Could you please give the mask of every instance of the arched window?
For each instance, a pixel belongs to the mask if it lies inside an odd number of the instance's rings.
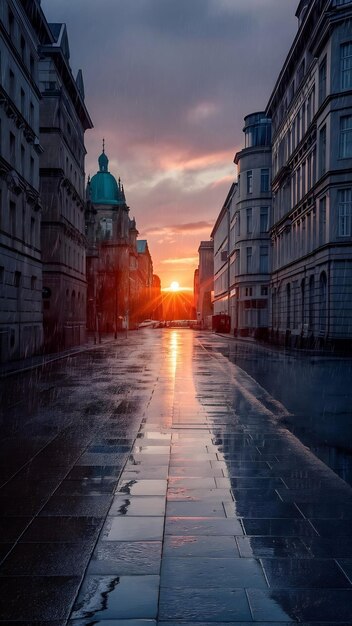
[[[326,329],[327,315],[327,277],[325,272],[322,272],[320,276],[319,285],[319,328],[320,332],[325,333]]]
[[[73,318],[75,314],[76,300],[76,295],[74,290],[73,289],[71,296],[71,315]]]

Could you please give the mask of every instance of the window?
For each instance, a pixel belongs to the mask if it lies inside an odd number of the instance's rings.
[[[268,287],[266,286],[261,286],[261,295],[263,296],[267,296],[268,294]]]
[[[341,89],[352,89],[352,42],[348,42],[340,45],[340,63],[341,85]]]
[[[326,241],[326,197],[324,197],[320,199],[319,206],[319,245],[323,245]]]
[[[238,196],[240,196],[240,173],[238,176],[238,182],[237,180],[238,186]]]
[[[31,279],[31,290],[35,290],[36,288],[37,278],[36,276],[32,276]]]
[[[25,175],[25,148],[23,144],[21,144],[21,172],[24,177]]]
[[[30,182],[33,186],[34,184],[34,159],[31,155],[30,160]]]
[[[25,102],[25,93],[23,89],[21,88],[20,92],[21,104],[21,112],[24,117],[26,112],[25,107],[26,109]]]
[[[260,273],[267,273],[268,271],[268,246],[260,246],[260,265],[259,269]]]
[[[16,206],[15,202],[11,201],[10,202],[9,208],[10,210],[10,232],[12,237],[15,237],[16,233]]]
[[[15,97],[15,78],[14,74],[10,68],[9,73],[9,91],[10,97],[11,97],[13,101]]]
[[[252,271],[252,247],[247,247],[246,250],[246,265],[247,263],[246,271],[247,273],[251,273]]]
[[[14,16],[10,9],[8,12],[8,25],[10,38],[13,40],[14,38]]]
[[[264,207],[260,207],[260,232],[263,233],[267,232],[268,228],[268,207],[266,206]]]
[[[352,233],[351,232],[352,201],[352,188],[346,189],[340,189],[338,192],[338,235],[341,237],[350,237]]]
[[[320,332],[324,332],[326,329],[327,307],[327,277],[325,271],[320,275],[319,286],[319,328]]]
[[[32,127],[34,123],[34,106],[32,102],[31,101],[30,105],[29,122]]]
[[[346,116],[340,118],[340,143],[339,152],[341,158],[347,158],[352,157],[352,115]]]
[[[15,271],[14,276],[14,286],[17,288],[19,288],[21,284],[21,272],[17,271]]]
[[[325,56],[319,67],[319,104],[320,106],[325,99],[327,94],[327,61],[326,56]]]
[[[247,194],[251,194],[253,191],[253,174],[251,170],[249,171],[247,171]]]
[[[299,85],[301,83],[304,77],[305,71],[305,59],[303,59],[298,69],[297,77],[297,81]]]
[[[5,271],[3,266],[0,266],[0,284],[4,284]]]
[[[34,80],[35,76],[34,75],[35,70],[35,66],[34,59],[32,55],[30,55],[30,72],[31,76]]]
[[[319,173],[321,177],[325,172],[326,170],[326,126],[324,125],[321,129],[319,135]]]
[[[253,291],[252,287],[246,287],[245,290],[245,296],[252,296],[253,292]]]
[[[32,245],[35,245],[35,218],[31,217],[31,225],[30,236],[30,240]]]
[[[268,192],[269,190],[269,169],[261,169],[261,192]]]
[[[247,230],[247,234],[251,234],[252,232],[252,208],[248,208],[246,211],[246,216]]]
[[[301,318],[302,330],[305,323],[305,279],[302,279],[301,284]]]
[[[13,133],[11,132],[10,131],[9,137],[10,155],[10,159],[11,165],[16,166],[16,160],[15,141],[15,137]]]
[[[21,58],[23,62],[25,62],[26,52],[26,45],[24,37],[21,34],[20,44],[21,54]]]

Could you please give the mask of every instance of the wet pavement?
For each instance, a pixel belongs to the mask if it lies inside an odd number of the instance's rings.
[[[53,366],[45,373],[28,373],[19,380],[2,382],[7,400],[0,427],[0,604],[0,624],[64,626],[160,626],[257,623],[268,626],[299,622],[305,624],[352,624],[352,488],[283,426],[291,411],[223,353],[223,339],[185,329],[145,330]]]

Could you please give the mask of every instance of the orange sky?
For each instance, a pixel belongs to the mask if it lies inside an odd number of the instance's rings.
[[[95,127],[84,135],[87,154],[85,164],[86,175],[96,173],[104,136],[111,174],[122,179],[131,216],[136,218],[140,238],[147,239],[153,260],[154,272],[160,276],[164,288],[176,279],[182,287],[192,288],[200,241],[208,239],[235,175],[233,156],[243,145],[243,117],[265,107],[297,28],[295,13],[299,0],[100,0],[42,0],[41,5],[49,22],[66,22],[70,49],[70,62],[74,75],[81,67],[85,89],[85,102]]]

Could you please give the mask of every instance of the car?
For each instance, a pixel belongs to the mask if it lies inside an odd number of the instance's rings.
[[[159,321],[155,320],[147,319],[139,323],[138,328],[155,328],[159,325]]]

